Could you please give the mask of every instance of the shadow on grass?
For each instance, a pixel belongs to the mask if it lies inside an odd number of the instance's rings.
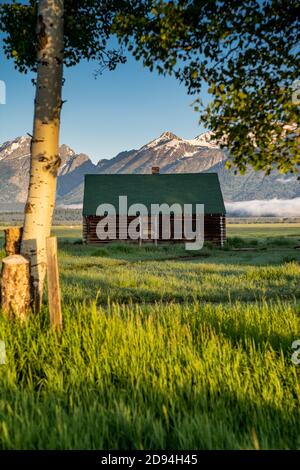
[[[55,335],[47,329],[48,313],[45,308],[44,316],[31,318],[31,328],[21,328],[11,324],[6,318],[1,318],[2,332],[6,330],[8,359],[7,365],[1,369],[0,412],[2,419],[0,430],[0,449],[236,449],[269,448],[294,449],[299,447],[300,415],[297,378],[294,366],[287,359],[289,352],[286,348],[296,325],[293,311],[287,312],[286,318],[293,327],[286,327],[284,320],[284,305],[262,305],[254,311],[247,305],[212,306],[204,305],[167,306],[162,304],[151,308],[151,318],[146,317],[150,309],[140,310],[112,307],[110,311],[75,307],[65,311],[63,335]],[[280,361],[282,351],[287,357]],[[272,349],[279,350],[274,355]]]
[[[0,449],[120,449],[124,450],[149,449],[181,450],[186,449],[297,449],[299,445],[300,423],[300,413],[296,406],[287,406],[281,409],[261,398],[255,401],[246,396],[229,391],[226,383],[220,383],[218,390],[213,390],[209,385],[201,386],[189,383],[184,386],[176,386],[169,394],[166,387],[164,392],[153,386],[152,379],[134,383],[125,373],[119,377],[112,374],[106,376],[104,385],[94,380],[74,382],[66,391],[44,390],[41,394],[27,389],[14,390],[4,386],[0,392],[6,401],[1,406],[1,411],[6,410],[5,420],[7,432],[2,434],[0,441]],[[17,425],[15,417],[22,416]]]
[[[168,281],[168,273],[160,277],[153,272],[149,272],[149,278],[139,279],[139,272],[130,272],[128,279],[124,282],[129,285],[122,285],[123,279],[127,272],[117,272],[114,279],[113,272],[114,266],[99,269],[99,274],[76,274],[73,270],[69,273],[64,272],[61,274],[63,298],[65,302],[80,301],[93,301],[98,296],[98,304],[106,304],[108,300],[124,303],[139,302],[143,303],[152,302],[188,302],[199,301],[227,303],[238,301],[256,302],[262,299],[269,300],[288,300],[300,297],[300,292],[297,285],[290,283],[293,278],[289,275],[266,273],[260,277],[259,273],[250,273],[248,278],[246,273],[244,279],[240,280],[241,286],[234,282],[238,272],[229,273],[233,283],[228,282],[229,271],[218,273],[218,274],[227,276],[226,284],[217,286],[218,279],[213,279],[205,284],[205,279],[199,278],[199,286],[195,282],[195,275],[191,276],[187,273],[179,273],[180,278],[177,282],[182,281],[182,286],[173,284],[173,280]],[[278,278],[282,284],[286,280],[285,288],[280,290],[278,286]],[[108,281],[106,274],[109,270],[113,271]],[[189,280],[193,281],[194,288],[189,287]],[[174,283],[177,277],[173,275]]]
[[[284,334],[280,332],[277,324],[280,320],[280,327],[283,328],[284,318],[275,315],[268,320],[265,314],[263,322],[260,318],[255,322],[254,312],[251,318],[251,309],[254,307],[262,310],[267,306],[270,312],[272,308],[272,303],[266,304],[264,301],[251,304],[247,303],[243,304],[243,314],[247,313],[244,318],[236,309],[236,304],[224,307],[222,312],[231,310],[230,315],[223,316],[218,313],[218,309],[210,310],[209,314],[201,315],[198,321],[198,327],[205,331],[217,336],[222,336],[230,341],[234,348],[241,344],[244,350],[252,350],[254,347],[261,351],[266,350],[271,346],[272,350],[279,354],[283,353],[285,356],[290,358],[292,354],[292,344],[294,340],[300,336],[300,322],[296,325],[290,326],[289,331]],[[286,306],[282,303],[282,314]],[[236,317],[233,316],[235,311]],[[250,311],[250,315],[247,311]]]
[[[184,245],[174,244],[159,245],[156,247],[151,244],[140,247],[136,244],[124,243],[113,243],[103,246],[95,246],[77,245],[78,240],[73,243],[62,240],[59,245],[62,253],[67,256],[82,258],[86,256],[101,259],[119,260],[131,263],[143,261],[156,261],[172,259],[180,261],[191,261],[196,263],[200,263],[208,258],[210,262],[217,264],[215,265],[230,263],[243,266],[248,265],[258,265],[262,266],[273,265],[279,265],[287,261],[291,261],[300,262],[300,253],[294,250],[295,240],[275,238],[265,239],[245,239],[241,237],[229,237],[227,242],[223,248],[214,246],[210,244],[206,244],[202,250],[195,252],[186,252]]]

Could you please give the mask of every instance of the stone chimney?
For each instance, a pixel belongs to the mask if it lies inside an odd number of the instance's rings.
[[[159,166],[153,166],[152,169],[152,175],[155,175],[160,173],[160,169]]]

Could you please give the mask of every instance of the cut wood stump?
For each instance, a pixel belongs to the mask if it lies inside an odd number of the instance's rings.
[[[30,273],[29,260],[20,255],[12,255],[2,259],[1,288],[1,306],[2,310],[10,319],[15,317],[21,320],[25,320],[28,316],[30,312]]]
[[[48,293],[48,297],[50,317],[50,324],[53,329],[61,329],[62,327],[61,297],[59,277],[58,261],[57,254],[57,241],[56,237],[48,237],[46,240],[47,264],[47,275]]]
[[[9,227],[4,230],[5,236],[5,246],[4,244],[5,251],[7,256],[18,254],[20,253],[20,249],[22,237],[23,229],[22,227]]]

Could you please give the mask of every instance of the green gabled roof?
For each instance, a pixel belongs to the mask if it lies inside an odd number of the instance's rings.
[[[182,205],[187,204],[193,204],[193,210],[196,203],[204,205],[205,214],[225,214],[225,210],[223,198],[217,173],[192,173],[190,174],[160,174],[156,175],[148,174],[99,174],[85,175],[83,216],[96,215],[97,208],[100,204],[109,203],[113,205],[118,213],[119,201],[119,196],[127,196],[128,200],[128,206],[138,202],[144,204],[150,213],[150,208],[151,204],[159,204],[166,203],[170,205],[177,203]]]

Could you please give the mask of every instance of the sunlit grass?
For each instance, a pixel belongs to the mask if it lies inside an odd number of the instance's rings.
[[[225,306],[177,304],[144,306],[132,305],[127,307],[113,304],[103,308],[79,305],[64,309],[64,331],[61,337],[49,332],[43,319],[33,319],[27,328],[1,320],[0,335],[7,343],[7,365],[0,368],[1,379],[0,402],[1,427],[0,440],[1,448],[153,448],[253,448],[253,429],[262,448],[295,448],[299,446],[300,425],[298,368],[291,362],[291,342],[299,333],[299,320],[296,306],[284,303],[276,302],[249,305],[235,304]]]
[[[86,247],[78,243],[80,235],[74,230],[58,229],[60,248],[59,256],[63,304],[64,331],[58,335],[49,330],[49,316],[46,306],[40,316],[31,318],[26,327],[0,316],[0,339],[6,343],[6,364],[0,366],[0,449],[254,449],[291,449],[300,448],[300,368],[291,361],[293,340],[300,338],[299,295],[300,268],[298,251],[294,249],[298,234],[284,238],[282,233],[267,239],[250,226],[251,237],[246,237],[238,231],[232,233],[228,246],[223,249],[206,246],[202,253],[185,260],[187,254],[182,246],[174,245],[155,247],[116,244],[102,247]]]

